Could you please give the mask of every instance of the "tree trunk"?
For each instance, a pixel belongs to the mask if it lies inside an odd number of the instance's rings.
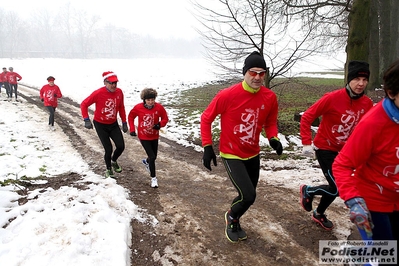
[[[378,0],[370,0],[370,31],[369,54],[369,60],[368,60],[370,67],[370,75],[368,87],[369,90],[374,90],[374,88],[378,88],[382,85],[382,80],[379,74],[379,24],[378,13],[379,15],[378,8]]]
[[[383,73],[388,67],[393,60],[391,57],[391,51],[390,47],[391,43],[391,35],[390,37],[391,29],[390,31],[391,25],[391,0],[379,0],[380,10],[380,67],[380,72],[379,74],[382,78]]]
[[[398,49],[399,39],[398,41],[399,35],[399,26],[398,22],[399,8],[399,1],[395,0],[391,0],[391,24],[390,22],[391,30],[390,36],[391,42],[391,47],[390,45],[391,50],[390,55],[391,53],[391,59],[390,63],[397,59],[399,55]]]
[[[370,0],[354,0],[352,8],[348,18],[349,28],[347,44],[346,50],[347,52],[347,62],[353,60],[357,60],[368,61],[369,49],[369,39],[370,25],[369,20]],[[347,65],[345,68],[345,73],[347,73]]]

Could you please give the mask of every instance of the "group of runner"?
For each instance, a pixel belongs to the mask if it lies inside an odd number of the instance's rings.
[[[362,61],[349,61],[347,71],[346,86],[323,96],[303,113],[300,124],[300,133],[303,146],[302,155],[317,159],[328,184],[316,186],[305,184],[300,186],[300,202],[303,209],[312,213],[311,219],[327,230],[332,230],[335,224],[327,218],[325,212],[336,197],[340,196],[350,210],[350,219],[358,228],[364,240],[399,240],[399,145],[399,59],[389,67],[383,77],[383,86],[386,96],[381,102],[374,104],[365,92],[370,76],[369,63]],[[225,233],[228,240],[234,243],[246,239],[248,234],[241,228],[240,219],[255,201],[260,172],[260,154],[259,138],[263,129],[271,146],[279,156],[283,151],[283,146],[278,137],[277,117],[278,113],[278,105],[275,93],[263,85],[268,69],[262,55],[254,51],[244,61],[243,73],[244,77],[243,81],[219,91],[201,115],[200,128],[203,149],[203,165],[211,171],[211,163],[217,167],[217,158],[213,148],[212,123],[219,115],[221,128],[219,140],[220,157],[230,179],[238,194],[232,201],[224,216],[226,224]],[[117,161],[126,147],[121,131],[138,138],[148,156],[141,161],[151,175],[151,187],[158,187],[155,171],[155,162],[158,150],[159,129],[167,125],[168,117],[163,106],[155,101],[157,94],[156,90],[149,88],[143,89],[140,96],[143,102],[136,104],[126,117],[123,91],[117,87],[118,78],[115,73],[109,71],[103,73],[104,86],[91,93],[80,105],[85,127],[90,130],[94,127],[105,151],[104,158],[106,168],[105,177],[115,177],[114,172],[119,173],[123,170]],[[42,88],[40,97],[46,103],[45,87],[53,88],[52,97],[58,98],[62,96],[60,91],[54,89],[54,78],[49,76],[49,85]],[[319,117],[323,117],[316,133],[312,132],[311,127],[313,121]],[[88,108],[95,103],[94,117],[90,120]],[[321,196],[318,206],[313,210],[314,196]],[[122,131],[117,120],[118,114],[122,122]],[[114,151],[111,140],[116,144]],[[138,118],[137,129],[134,122]],[[54,120],[49,120],[49,125],[53,124]]]
[[[350,211],[350,219],[357,227],[363,239],[372,240],[399,240],[399,77],[399,60],[395,61],[386,71],[383,78],[384,99],[375,105],[365,93],[370,74],[368,62],[353,60],[348,63],[345,87],[324,95],[303,113],[300,123],[300,133],[303,146],[302,155],[317,159],[328,184],[316,186],[302,184],[299,189],[300,203],[303,209],[312,213],[311,219],[327,230],[332,230],[335,224],[326,217],[325,211],[337,196],[341,197]],[[243,73],[244,77],[243,81],[220,91],[201,115],[201,136],[204,149],[203,158],[203,165],[211,171],[211,163],[217,167],[217,158],[213,148],[212,122],[220,115],[221,130],[219,140],[220,156],[229,177],[238,194],[232,201],[224,217],[226,224],[225,233],[228,240],[235,243],[248,238],[240,223],[240,219],[255,201],[260,171],[259,142],[260,135],[263,129],[271,146],[278,155],[282,154],[283,148],[278,138],[277,123],[277,98],[273,91],[264,86],[264,79],[268,71],[262,55],[254,51],[244,61]],[[321,122],[316,133],[311,130],[312,122],[321,116]],[[315,196],[321,196],[318,206],[313,210]]]
[[[18,83],[22,78],[18,73],[13,71],[13,67],[9,67],[8,72],[6,67],[3,67],[2,71],[0,74],[0,94],[1,92],[1,88],[4,87],[7,95],[7,98],[11,100],[13,97],[13,92],[15,96],[15,100],[17,100],[18,96],[17,91],[18,87]]]

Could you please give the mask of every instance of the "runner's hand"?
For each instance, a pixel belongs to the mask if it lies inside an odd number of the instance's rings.
[[[152,129],[159,130],[160,130],[161,126],[160,128],[160,123],[155,124],[152,128]]]
[[[276,151],[277,155],[281,155],[283,151],[283,148],[281,143],[277,137],[274,137],[269,140],[269,142],[270,146]]]
[[[315,155],[314,150],[312,146],[313,145],[303,145],[302,150],[302,155],[306,157],[313,158],[311,159],[315,158]]]
[[[374,226],[371,219],[371,216],[368,209],[366,204],[363,198],[359,197],[355,197],[345,202],[346,206],[351,209],[350,210],[350,220],[359,228],[363,230],[367,233],[367,236],[371,238],[373,233],[372,234],[372,229]]]
[[[94,128],[93,127],[92,123],[89,118],[85,118],[84,120],[85,124],[85,128],[90,129]]]
[[[128,127],[126,122],[122,123],[122,129],[125,134],[128,130]]]
[[[209,145],[204,147],[203,161],[203,165],[208,169],[211,171],[211,161],[213,161],[214,166],[217,166],[216,156],[213,149],[212,145]]]

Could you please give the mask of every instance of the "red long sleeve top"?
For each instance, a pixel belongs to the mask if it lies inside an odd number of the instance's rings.
[[[138,138],[141,140],[153,140],[159,138],[159,130],[152,129],[154,125],[160,123],[160,127],[165,127],[168,121],[167,113],[163,106],[159,103],[155,103],[153,108],[149,109],[144,106],[144,103],[140,103],[135,105],[129,113],[128,118],[129,127],[131,132],[135,132],[135,128],[134,121],[137,116],[138,118],[138,129],[137,127]]]
[[[249,159],[259,154],[260,151],[259,142],[260,133],[264,127],[268,139],[277,136],[278,132],[277,125],[277,121],[278,107],[277,98],[274,92],[263,86],[256,90],[251,89],[244,81],[222,90],[217,94],[202,114],[200,124],[201,130],[202,146],[212,145],[212,134],[211,129],[212,123],[218,115],[220,115],[221,125],[220,141],[219,146],[221,157],[228,158]]]
[[[118,88],[113,92],[111,92],[104,86],[97,90],[96,90],[81,103],[81,112],[84,119],[89,117],[88,110],[89,106],[95,103],[94,120],[100,123],[107,124],[111,124],[117,121],[117,116],[118,112],[123,123],[127,122],[126,121],[126,115],[124,103],[124,96],[122,90]]]
[[[8,72],[1,72],[0,75],[0,82],[8,82],[7,76],[6,76]]]
[[[302,114],[300,125],[300,134],[303,145],[312,145],[312,138],[311,125],[315,119],[321,116],[322,118],[316,135],[314,138],[313,143],[316,148],[324,150],[340,151],[346,142],[353,130],[360,120],[373,105],[371,100],[368,96],[363,96],[358,99],[351,99],[346,90],[346,88],[341,88],[341,89],[331,92],[325,94]]]
[[[22,78],[18,73],[14,72],[7,72],[6,77],[9,83],[12,84],[17,84],[18,81],[22,79]]]
[[[44,105],[44,106],[48,106],[57,107],[58,105],[58,98],[62,98],[62,94],[58,86],[57,85],[51,86],[48,84],[47,84],[43,86],[40,91],[40,99],[43,99]]]
[[[333,171],[340,197],[345,201],[355,197],[363,197],[370,211],[381,212],[399,211],[399,126],[389,118],[380,101],[376,106],[371,109],[358,124],[346,144],[336,158],[333,164]]]

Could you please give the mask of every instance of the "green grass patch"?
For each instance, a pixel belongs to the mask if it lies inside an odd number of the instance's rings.
[[[31,181],[43,180],[46,178],[42,176],[41,176],[33,178],[34,177],[21,176],[23,177],[21,177],[17,179],[5,179],[4,181],[0,181],[0,186],[16,185],[24,187],[27,187],[31,185]]]
[[[286,136],[299,134],[299,122],[294,120],[294,115],[305,111],[314,103],[322,97],[326,93],[336,90],[345,86],[343,79],[325,78],[316,78],[300,77],[302,78],[289,79],[277,78],[273,80],[270,86],[277,96],[279,105],[278,124],[279,132]],[[198,128],[198,118],[215,96],[217,92],[234,84],[241,81],[236,80],[232,80],[224,83],[213,84],[209,84],[199,87],[183,91],[170,96],[169,104],[164,106],[178,110],[179,115],[176,119],[177,123],[189,128]],[[372,98],[374,102],[378,102],[382,97],[381,92],[371,91],[367,91],[367,95]],[[219,131],[215,122],[213,129],[214,140],[219,138]],[[194,139],[193,142],[200,142],[200,139]]]

